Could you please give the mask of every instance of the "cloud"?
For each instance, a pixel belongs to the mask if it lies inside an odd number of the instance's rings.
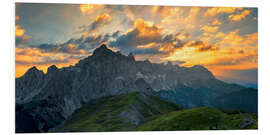
[[[217,32],[219,28],[218,26],[213,26],[205,25],[201,27],[201,30],[205,31],[203,32],[208,32],[213,33]]]
[[[97,16],[93,21],[91,24],[87,25],[83,25],[78,27],[77,29],[77,33],[84,33],[85,35],[89,35],[87,34],[95,32],[97,31],[106,25],[110,24],[112,19],[110,15],[106,14],[102,14],[102,15]]]
[[[176,33],[176,37],[178,40],[182,40],[189,39],[190,38],[190,34],[188,33],[183,33],[185,34],[178,33],[177,35]]]
[[[86,57],[90,54],[92,53],[93,49],[97,47],[99,45],[109,40],[112,36],[112,35],[116,36],[114,32],[113,34],[100,35],[94,35],[85,37],[83,36],[79,38],[72,38],[69,40],[63,43],[59,44],[47,44],[33,45],[29,45],[17,46],[15,49],[15,53],[16,65],[22,66],[37,65],[42,66],[55,64],[58,65],[70,65],[75,63],[79,60]],[[22,75],[21,71],[18,75]]]
[[[18,46],[23,44],[29,40],[30,38],[30,36],[26,35],[25,34],[25,30],[23,28],[22,29],[20,25],[15,25],[15,45]],[[19,20],[19,16],[15,16],[15,21],[17,22]]]
[[[255,46],[258,42],[258,32],[255,32],[251,34],[246,34],[245,37],[246,37],[243,44],[252,45],[250,44],[255,44]]]
[[[161,14],[163,17],[170,16],[172,12],[171,11],[168,6],[153,6],[151,12],[154,14]]]
[[[215,18],[212,24],[213,25],[221,25],[222,23],[216,18]]]
[[[18,21],[19,20],[19,16],[16,15],[15,17],[15,21]]]
[[[52,52],[43,52],[43,51],[36,48],[15,48],[15,54],[16,65],[43,65],[54,64],[67,63],[71,63],[72,60],[74,60],[74,59],[70,59],[68,55],[62,53],[58,53],[56,54]]]
[[[242,11],[242,12],[237,14],[233,14],[229,16],[228,17],[229,20],[233,21],[237,21],[237,22],[245,18],[246,16],[250,14],[250,10],[246,10]]]
[[[97,10],[99,10],[103,8],[105,6],[103,5],[89,4],[81,4],[83,5],[79,5],[81,6],[79,7],[81,12],[84,14],[90,14]]]
[[[30,36],[26,35],[21,35],[23,36],[19,36],[15,38],[15,42],[16,46],[18,46],[22,45],[27,42],[30,38]]]
[[[104,25],[109,24],[109,23],[111,19],[111,17],[107,14],[102,14],[104,15],[97,16],[94,21],[90,26],[88,30],[90,31],[94,31],[98,29]]]
[[[216,45],[210,44],[206,44],[205,42],[201,41],[193,41],[189,42],[183,45],[185,46],[192,47],[196,48],[198,52],[210,51],[214,51],[218,50],[218,47],[214,46]]]
[[[188,16],[186,19],[186,20],[190,21],[194,21],[194,20],[197,16],[200,11],[200,8],[198,7],[194,7],[190,8]]]
[[[72,38],[65,42],[60,44],[44,44],[29,46],[28,47],[32,48],[36,48],[44,52],[60,53],[73,54],[83,54],[85,55],[91,52],[88,52],[92,50],[101,44],[108,42],[114,33],[111,35],[108,34],[104,35],[96,35],[82,36],[79,38]]]
[[[134,28],[127,31],[128,32],[120,36],[115,40],[117,41],[110,42],[110,46],[119,48],[126,50],[130,50],[135,48],[138,46],[147,45],[145,44],[154,43],[160,43],[162,40],[162,36],[161,31],[162,33],[162,28],[159,26],[151,22],[145,21],[141,19],[137,19],[134,25]]]
[[[209,8],[204,14],[204,16],[215,16],[219,14],[224,14],[225,13],[230,14],[228,13],[233,13],[237,10],[241,10],[244,8],[230,7],[212,7],[214,8]]]
[[[239,34],[239,30],[237,29],[235,30],[230,32],[226,34],[224,33],[218,34],[220,35],[224,35],[220,38],[222,39],[216,43],[223,46],[234,46],[234,47],[238,46],[257,45],[258,35],[258,33],[256,32],[251,34],[247,34],[243,36],[240,36]]]
[[[213,51],[218,50],[218,47],[214,46],[216,45],[210,44],[208,45],[200,46],[202,47],[198,48],[199,53],[200,52],[209,51]]]
[[[16,25],[15,28],[15,35],[16,37],[20,37],[23,36],[25,31],[23,30],[25,29],[21,29],[19,25]]]

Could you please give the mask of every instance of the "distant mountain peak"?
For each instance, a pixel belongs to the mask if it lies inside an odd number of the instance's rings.
[[[50,65],[52,66],[48,67],[47,72],[48,73],[55,72],[58,68],[54,65]]]
[[[31,67],[28,71],[37,71],[39,70],[35,67],[37,66],[35,66]]]
[[[34,66],[29,69],[27,71],[24,76],[28,76],[32,74],[41,73],[43,74],[43,71],[39,70],[38,70],[36,66]]]
[[[115,54],[113,51],[108,48],[107,47],[105,44],[102,44],[102,45],[94,50],[93,55],[94,57],[97,56],[113,55]]]

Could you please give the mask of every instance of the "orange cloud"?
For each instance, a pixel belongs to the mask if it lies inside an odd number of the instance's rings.
[[[80,6],[80,11],[84,14],[90,14],[94,12],[94,11],[100,9],[98,8],[102,8],[105,6],[101,5],[87,4],[83,4],[81,5]]]
[[[250,34],[246,34],[245,36],[241,36],[237,33],[239,33],[239,30],[235,30],[235,31],[230,32],[227,34],[220,32],[222,33],[218,35],[222,35],[223,37],[217,44],[221,45],[222,46],[235,46],[233,47],[240,46],[244,46],[242,47],[249,45],[257,45],[258,35],[258,33],[257,32]],[[217,34],[216,36],[218,36]]]
[[[153,6],[151,12],[157,14],[161,14],[163,17],[170,16],[172,12],[171,11],[168,7],[169,6]]]
[[[63,53],[48,52],[44,52],[36,48],[15,48],[15,62],[16,60],[15,66],[16,64],[15,71],[15,76],[18,77],[22,76],[30,67],[35,66],[36,66],[46,72],[47,68],[48,67],[52,65],[53,64],[58,66],[56,67],[62,67],[72,65],[74,64],[79,60],[72,58],[69,57],[71,56]],[[69,47],[73,48],[73,45],[69,45]],[[76,56],[78,55],[74,55],[72,56]]]
[[[156,46],[158,44],[154,43],[148,43],[150,44],[142,45],[137,46],[137,48],[142,48],[146,49],[147,48],[152,48]]]
[[[190,36],[190,35],[186,33],[187,34],[177,34],[176,37],[177,39],[182,40],[188,39]]]
[[[103,14],[99,16],[98,16],[93,20],[96,22],[100,22],[107,21],[111,20],[111,17],[107,14]]]
[[[21,29],[19,25],[16,25],[15,28],[15,35],[16,37],[20,37],[23,36],[25,31],[23,30],[25,29]]]
[[[232,13],[236,11],[237,10],[242,10],[243,8],[228,7],[213,7],[215,8],[210,8],[205,12],[204,16],[215,16],[219,14],[228,13],[226,14],[231,13]]]
[[[218,44],[225,45],[229,45],[236,46],[241,44],[242,42],[243,44],[244,39],[243,37],[238,35],[239,31],[240,30],[236,30],[231,32],[230,31],[227,35],[226,33],[224,37],[219,43],[218,41]]]
[[[146,37],[152,37],[159,36],[161,33],[162,29],[161,27],[157,25],[152,22],[148,21],[145,21],[141,19],[137,19],[135,23],[135,27],[137,31],[138,29],[139,35],[139,36]]]
[[[250,10],[245,10],[240,13],[238,14],[233,14],[229,16],[228,17],[229,20],[234,21],[239,21],[243,19],[248,15],[250,14]]]
[[[15,21],[18,21],[19,20],[19,16],[15,16]]]
[[[246,37],[244,44],[257,44],[258,38],[258,32],[254,32],[256,33],[248,34],[245,35]]]
[[[213,26],[205,25],[201,27],[201,30],[205,31],[203,32],[208,32],[213,33],[217,32],[219,28],[218,26]]]
[[[215,18],[212,24],[215,25],[221,25],[222,23],[216,18]]]
[[[187,18],[185,19],[188,21],[194,21],[194,20],[199,12],[200,10],[200,8],[198,7],[194,7],[190,8],[189,14]]]

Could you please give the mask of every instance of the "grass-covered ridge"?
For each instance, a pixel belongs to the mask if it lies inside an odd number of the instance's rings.
[[[214,130],[249,129],[257,129],[257,116],[240,112],[231,114],[223,112],[219,110],[207,107],[203,107],[184,110],[181,106],[163,100],[155,96],[137,92],[115,96],[107,96],[90,102],[74,112],[70,118],[65,123],[50,132],[98,132],[121,131],[164,131],[187,130]]]
[[[135,130],[137,127],[139,125],[153,119],[157,117],[168,113],[174,111],[184,109],[180,106],[163,100],[155,96],[145,94],[145,93],[135,92],[123,95],[102,97],[102,98],[92,101],[74,112],[70,118],[62,125],[56,128],[53,132],[89,132],[94,131],[92,132],[103,131],[120,131]]]
[[[231,115],[215,109],[207,107],[202,107],[198,108],[190,109],[182,111],[177,111],[163,115],[156,119],[147,123],[140,125],[137,129],[137,130],[142,131],[165,131],[186,130],[222,130],[245,129],[257,129],[258,125],[257,124],[257,117],[256,115],[246,114],[231,114]]]

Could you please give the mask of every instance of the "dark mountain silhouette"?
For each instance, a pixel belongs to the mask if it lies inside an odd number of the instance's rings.
[[[230,107],[234,103],[227,100],[227,96],[234,95],[235,97],[239,96],[256,97],[257,93],[251,92],[241,95],[242,91],[246,88],[239,85],[226,83],[215,78],[211,72],[203,66],[197,65],[189,68],[170,64],[160,64],[152,63],[148,60],[142,61],[136,61],[132,54],[124,55],[119,52],[114,52],[106,47],[106,45],[102,45],[94,51],[92,55],[80,61],[73,66],[58,68],[54,65],[49,67],[46,74],[34,67],[29,69],[23,77],[16,78],[16,129],[23,129],[28,127],[23,127],[17,124],[20,123],[21,115],[27,115],[29,119],[35,123],[40,123],[38,129],[41,132],[46,132],[50,129],[61,123],[70,117],[73,112],[85,104],[105,96],[111,96],[125,94],[134,92],[145,93],[149,95],[158,96],[163,99],[169,101],[182,105],[186,108],[192,108],[201,106],[205,106],[228,109],[238,109],[252,112],[256,112],[257,108],[253,106],[258,104],[256,99],[254,99],[254,104],[245,105],[245,101],[251,98],[241,98],[241,104]],[[248,106],[252,106],[248,109],[244,109]],[[237,102],[239,100],[232,100]]]

